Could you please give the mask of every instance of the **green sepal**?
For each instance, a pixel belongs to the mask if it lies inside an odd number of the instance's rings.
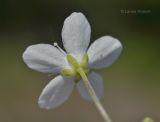
[[[87,68],[88,62],[88,57],[87,53],[85,53],[82,58],[81,64],[80,64],[83,68]]]
[[[74,68],[79,68],[80,66],[76,59],[70,54],[68,54],[67,57],[67,59],[70,65]]]
[[[67,76],[75,76],[76,74],[75,70],[71,69],[62,69],[61,72],[62,75]]]
[[[79,74],[83,74],[83,72],[86,76],[87,75],[89,71],[88,66],[88,57],[87,53],[83,55],[81,62],[79,62],[70,54],[69,53],[66,57],[68,62],[71,66],[71,68],[65,68],[61,70],[61,75],[68,76],[74,76],[75,80],[75,84],[76,83],[81,80],[82,76]]]

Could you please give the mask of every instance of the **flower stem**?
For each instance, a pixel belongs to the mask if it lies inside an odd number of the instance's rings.
[[[96,107],[100,113],[103,118],[105,122],[112,122],[109,116],[105,110],[103,106],[99,100],[94,90],[87,77],[85,73],[82,68],[79,68],[78,71],[83,80],[84,83],[86,88],[87,88],[88,91]]]

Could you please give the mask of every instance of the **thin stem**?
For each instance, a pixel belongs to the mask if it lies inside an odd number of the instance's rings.
[[[100,113],[103,118],[105,122],[112,122],[109,116],[102,105],[97,96],[95,93],[95,92],[87,77],[82,68],[79,68],[78,71],[82,78],[86,88],[87,88],[88,91],[96,107]]]

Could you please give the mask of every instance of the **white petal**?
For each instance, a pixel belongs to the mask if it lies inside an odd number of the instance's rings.
[[[89,24],[86,18],[82,13],[77,13],[76,12],[72,13],[64,22],[64,25],[62,31],[62,38],[63,44],[67,52],[70,53],[77,55],[78,54],[83,54],[87,51],[86,50],[88,47],[90,41],[90,37],[91,29]]]
[[[101,98],[103,94],[103,82],[102,77],[98,74],[94,72],[92,72],[88,77],[89,80],[95,92],[99,99],[100,98]],[[82,80],[78,82],[77,87],[79,92],[81,96],[87,100],[91,100],[91,98],[89,94],[87,89],[86,88]]]
[[[102,68],[110,66],[118,57],[120,54],[122,50],[122,46],[120,42],[116,39],[110,36],[105,36],[103,37],[102,37],[98,39],[92,44],[88,50],[88,53],[87,51],[89,58],[89,67],[94,68]]]
[[[67,64],[66,59],[65,61],[65,56],[56,48],[54,46],[47,44],[37,44],[35,45],[29,46],[25,51],[23,54],[23,59],[26,64],[32,69],[33,69],[37,71],[48,73],[56,73],[60,71],[61,67],[66,66]]]
[[[41,108],[50,109],[56,107],[57,107],[66,101],[69,97],[73,89],[74,83],[72,79],[70,78],[64,77],[60,75],[58,76],[49,82],[45,88],[43,90],[39,98],[39,101],[38,102]]]

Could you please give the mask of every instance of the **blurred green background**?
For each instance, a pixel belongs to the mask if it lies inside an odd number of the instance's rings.
[[[124,48],[122,54],[116,63],[109,68],[98,71],[104,77],[105,93],[102,102],[114,122],[139,122],[146,116],[151,116],[156,122],[160,122],[160,38],[160,1],[156,0],[133,0],[135,1],[127,0],[120,1],[112,0],[70,0],[66,1],[60,0],[57,1],[53,0],[0,0],[0,65],[1,68],[0,73],[0,122],[83,122],[99,122],[103,121],[93,104],[85,101],[80,96],[75,89],[68,102],[55,109],[47,111],[39,108],[37,101],[42,89],[53,77],[49,77],[45,74],[42,74],[29,69],[24,63],[22,59],[22,54],[27,46],[39,43],[46,43],[53,44],[53,41],[57,41],[61,45],[61,31],[64,19],[73,12],[75,11],[84,13],[90,22],[92,29],[92,41],[104,35],[110,35],[119,39],[122,43]]]

